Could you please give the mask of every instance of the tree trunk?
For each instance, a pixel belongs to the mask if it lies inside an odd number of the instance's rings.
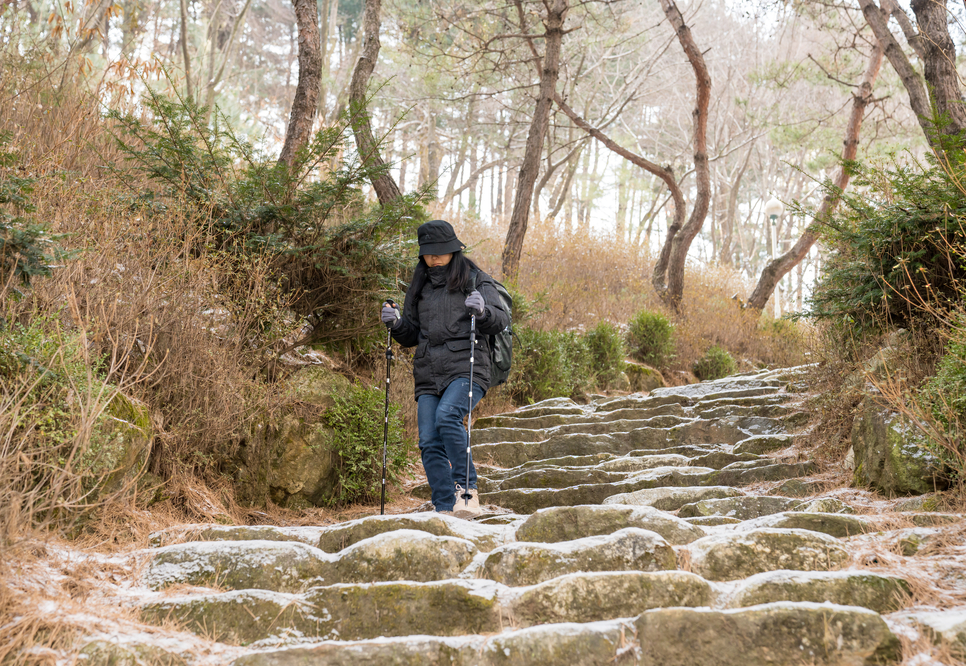
[[[293,0],[298,30],[298,50],[299,76],[284,143],[278,162],[290,168],[295,162],[298,152],[309,142],[318,109],[318,101],[321,87],[322,67],[322,60],[318,22],[317,0]]]
[[[858,0],[866,21],[872,30],[877,40],[884,50],[884,54],[900,78],[909,98],[910,105],[929,143],[933,148],[938,149],[932,120],[932,111],[927,93],[922,79],[912,66],[902,48],[892,34],[887,25],[888,15],[879,8],[873,0]]]
[[[671,169],[659,166],[640,156],[620,146],[596,128],[591,126],[565,103],[561,97],[557,94],[555,101],[561,110],[579,127],[602,143],[609,149],[642,169],[659,177],[667,186],[673,199],[675,207],[673,219],[668,231],[669,239],[673,237],[677,232],[683,222],[685,213],[685,203],[683,193],[675,179]],[[667,262],[670,251],[670,243],[667,241],[657,264],[664,266],[659,270],[663,287],[663,276],[667,266]],[[658,274],[659,268],[655,266],[655,279]]]
[[[959,135],[966,127],[966,115],[960,90],[956,66],[956,50],[948,28],[948,15],[945,0],[912,0],[911,6],[916,16],[922,38],[922,46],[924,53],[924,74],[931,97],[939,117],[940,126],[936,128],[940,133],[950,136]]]
[[[188,17],[187,0],[180,0],[180,22],[181,24],[180,37],[185,74],[186,92],[186,98],[189,103],[194,102],[194,95],[191,68],[191,59],[188,41]]]
[[[549,6],[544,37],[545,45],[537,103],[529,132],[517,183],[517,189],[502,257],[502,278],[512,280],[517,277],[527,226],[533,191],[539,169],[544,137],[549,121],[549,115],[555,92],[559,71],[559,63],[564,21],[568,8],[568,0],[553,0],[553,4]]]
[[[209,79],[206,86],[205,104],[206,110],[205,123],[209,121],[213,110],[215,98],[215,89],[222,80],[230,58],[239,31],[244,25],[245,18],[253,0],[246,0],[239,14],[233,23],[228,39],[224,46],[221,63],[217,70]],[[214,59],[215,44],[216,40],[213,33],[209,47]],[[214,61],[212,58],[212,72],[214,72],[213,65]]]
[[[754,145],[752,144],[740,169],[730,188],[722,234],[722,242],[719,257],[720,263],[727,266],[733,266],[733,244],[735,224],[741,182],[750,162],[750,158],[753,151]]]
[[[363,20],[364,38],[362,53],[356,64],[350,85],[350,101],[353,131],[359,153],[365,165],[375,169],[371,177],[371,183],[381,204],[385,205],[401,197],[401,193],[378,152],[378,146],[373,136],[370,120],[366,110],[366,91],[369,79],[375,68],[380,48],[380,24],[381,0],[366,0]]]
[[[666,16],[673,27],[693,69],[696,80],[696,102],[694,115],[694,140],[693,153],[697,192],[691,214],[686,225],[676,235],[669,234],[665,244],[670,246],[667,274],[666,289],[660,289],[659,276],[655,273],[653,281],[663,301],[675,309],[679,306],[683,295],[685,262],[691,243],[699,232],[707,215],[710,200],[711,188],[707,151],[707,128],[711,86],[711,79],[702,54],[696,45],[691,33],[673,0],[660,0]]]
[[[762,311],[780,279],[802,261],[819,236],[820,227],[834,210],[851,177],[845,164],[840,169],[834,184],[835,190],[827,194],[815,216],[796,243],[788,252],[774,259],[766,265],[753,292],[749,298],[746,307]],[[873,50],[858,90],[854,95],[852,109],[846,132],[842,157],[843,162],[854,160],[857,154],[859,135],[866,108],[872,98],[873,87],[883,60],[884,50],[881,40]]]

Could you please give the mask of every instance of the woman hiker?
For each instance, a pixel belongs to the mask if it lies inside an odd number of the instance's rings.
[[[391,328],[392,337],[404,347],[417,347],[412,361],[421,459],[432,493],[431,500],[437,512],[469,518],[480,514],[475,466],[469,461],[469,479],[467,484],[467,432],[462,421],[469,411],[470,313],[475,313],[477,329],[472,398],[474,407],[489,387],[490,375],[489,335],[499,333],[509,324],[509,318],[500,306],[500,300],[491,277],[463,254],[464,245],[448,222],[435,219],[418,227],[419,260],[406,295],[402,313],[387,303],[382,304],[381,321]],[[466,504],[462,484],[467,485],[471,499]]]

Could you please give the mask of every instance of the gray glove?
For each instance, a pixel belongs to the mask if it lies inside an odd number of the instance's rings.
[[[399,310],[384,302],[381,312],[381,321],[391,328],[394,327],[395,323],[400,319],[400,315]]]
[[[485,302],[481,294],[478,290],[473,290],[467,297],[465,301],[465,305],[470,311],[475,310],[477,315],[479,316],[484,314]]]

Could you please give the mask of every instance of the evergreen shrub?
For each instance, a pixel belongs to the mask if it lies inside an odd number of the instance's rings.
[[[425,189],[384,206],[367,205],[361,188],[385,167],[371,167],[349,160],[349,122],[318,131],[291,168],[260,152],[236,134],[224,118],[213,124],[205,122],[204,109],[148,91],[144,100],[152,121],[146,122],[139,116],[110,113],[117,127],[116,140],[132,169],[115,171],[128,180],[131,171],[145,175],[157,188],[139,192],[142,202],[164,201],[166,206],[182,206],[201,232],[200,243],[230,256],[270,258],[273,283],[288,296],[293,310],[314,325],[313,342],[368,343],[367,335],[380,327],[372,314],[373,304],[398,291],[412,264],[412,244],[405,241],[426,216],[421,206],[430,194]]]
[[[36,210],[30,199],[33,189],[34,178],[21,176],[16,168],[19,161],[17,153],[6,149],[11,137],[10,132],[0,132],[0,296],[8,284],[29,284],[32,277],[49,275],[58,249],[47,228],[29,217]]]
[[[381,495],[382,465],[382,451],[384,439],[385,395],[381,389],[354,385],[346,397],[335,396],[335,405],[327,410],[323,418],[325,423],[334,430],[334,450],[337,455],[337,472],[336,487],[331,503],[336,506],[378,501]],[[414,445],[405,435],[398,405],[389,402],[389,431],[387,453],[387,483],[396,483],[407,467]]]
[[[592,354],[585,338],[572,332],[542,331],[521,326],[514,331],[514,361],[505,390],[516,404],[530,404],[554,397],[571,396],[577,395],[588,387]]]
[[[586,333],[585,337],[591,354],[591,365],[596,385],[600,388],[605,389],[615,384],[623,371],[625,352],[625,347],[622,334],[617,327],[609,322],[602,321],[594,328]]]
[[[737,368],[736,362],[729,352],[723,348],[717,345],[711,345],[704,355],[695,362],[692,369],[695,375],[701,380],[710,380],[719,379],[735,373]]]
[[[674,341],[674,328],[671,322],[662,314],[646,310],[642,310],[635,315],[629,324],[628,335],[628,343],[631,353],[641,361],[657,368],[665,368],[674,357],[675,346]]]
[[[926,431],[925,446],[937,455],[962,479],[966,473],[966,402],[966,331],[959,327],[953,330],[953,339],[949,341],[946,352],[937,365],[935,374],[924,383],[918,392],[917,401],[926,418],[932,418],[931,428],[933,432]]]
[[[966,214],[966,196],[962,189],[961,166],[894,165],[891,169],[849,164],[856,174],[852,193],[843,194],[839,207],[824,223],[824,238],[833,250],[811,299],[809,316],[839,326],[846,335],[878,332],[889,326],[911,327],[920,324],[933,325],[959,301],[966,285],[966,230],[963,225]]]

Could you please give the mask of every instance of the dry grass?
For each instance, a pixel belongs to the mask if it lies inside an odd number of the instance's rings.
[[[589,330],[602,320],[624,327],[635,314],[644,309],[664,313],[675,324],[676,356],[665,370],[689,372],[694,362],[712,345],[718,344],[728,350],[745,370],[764,364],[776,366],[796,365],[803,362],[804,341],[811,333],[807,327],[789,324],[782,332],[769,325],[769,317],[741,309],[732,296],[750,293],[752,286],[735,271],[723,267],[689,266],[683,303],[678,313],[669,311],[659,299],[650,283],[654,258],[628,244],[606,237],[571,237],[558,230],[535,224],[528,229],[516,289],[532,302],[527,325],[541,329]],[[498,277],[501,272],[501,252],[506,230],[495,223],[486,223],[450,216],[460,238],[470,246],[473,259],[486,271]]]

